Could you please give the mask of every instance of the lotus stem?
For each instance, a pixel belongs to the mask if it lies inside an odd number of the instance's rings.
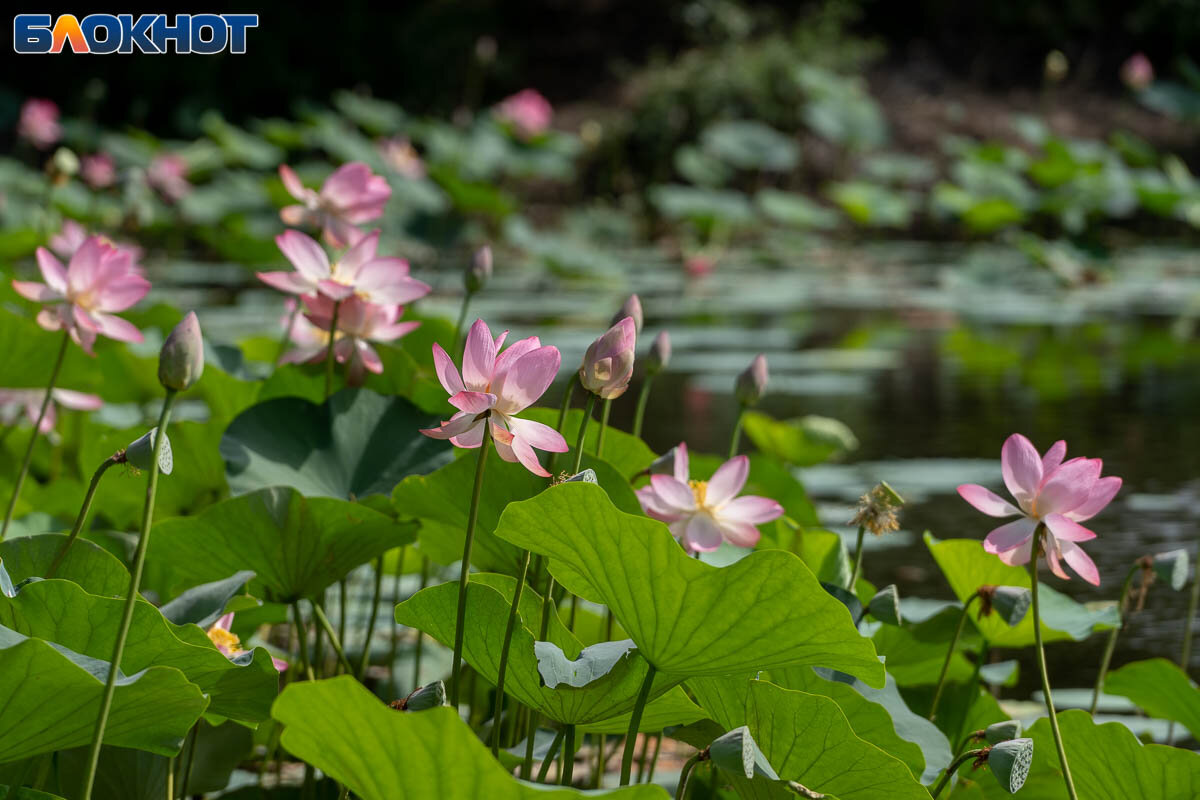
[[[422,658],[424,635],[419,629],[416,632],[416,637],[414,657],[414,669],[413,686],[418,688],[421,684],[420,671]],[[422,564],[420,582],[418,591],[425,589],[427,586],[431,566],[431,562],[428,556],[422,556]]]
[[[968,751],[959,756],[947,767],[937,785],[932,789],[931,793],[933,800],[936,800],[941,792],[949,782],[954,774],[961,765],[966,762],[977,758],[985,753],[985,749],[982,748]]]
[[[729,458],[732,459],[737,455],[740,448],[740,439],[746,406],[739,403],[739,410],[732,431],[729,450]]]
[[[102,462],[92,476],[82,505],[71,532],[48,569],[45,578],[53,578],[57,570],[67,555],[72,545],[80,534],[89,512],[101,478],[109,468],[120,462],[123,454],[119,452]]]
[[[315,681],[313,665],[309,657],[306,626],[304,625],[298,600],[292,602],[293,620],[297,635],[301,663],[306,679],[310,681]]]
[[[52,396],[70,341],[69,333],[64,331],[57,357],[50,376],[37,419],[34,424],[13,489],[0,532],[0,543],[4,540],[11,523],[24,483],[30,467],[36,442],[39,435],[39,430],[52,400]]]
[[[279,343],[274,361],[276,365],[280,364],[290,342],[292,333],[295,328],[295,324],[301,308],[301,303],[298,299],[294,305],[288,316],[287,323]]]
[[[629,785],[631,775],[633,755],[642,716],[649,697],[656,671],[654,664],[649,664],[648,669],[631,714],[630,724],[627,732],[625,745],[622,760],[620,785],[625,786]]]
[[[155,453],[149,473],[141,525],[128,592],[110,663],[105,687],[89,752],[88,765],[80,795],[83,800],[90,800],[97,770],[104,734],[112,704],[121,661],[137,599],[148,547],[159,473],[159,462],[164,444],[172,407],[177,395],[175,390],[167,389],[158,420],[156,430],[164,434],[154,436]]]
[[[565,727],[557,732],[542,762],[537,779],[537,783],[545,783],[551,765],[555,759],[558,750],[562,743],[565,733]],[[530,731],[530,740],[532,742],[535,731]]]
[[[862,564],[863,558],[865,526],[861,525],[857,529],[855,557],[852,572],[847,584],[846,588],[851,594],[855,594],[855,587],[858,579],[861,574]]]
[[[504,703],[504,688],[510,648],[524,586],[529,567],[531,555],[526,549],[523,554],[521,569],[515,586],[500,657],[496,686],[496,709],[492,732],[492,755],[497,757],[500,745]]]
[[[696,765],[702,761],[708,760],[709,757],[707,749],[696,753],[685,762],[681,772],[675,795],[675,800],[684,800],[687,794],[689,779]]]
[[[593,766],[592,789],[600,789],[603,777],[604,766],[606,762],[604,750],[605,740],[605,734],[594,734],[596,752]]]
[[[661,731],[654,736],[655,743],[653,751],[649,761],[648,769],[646,773],[644,782],[648,783],[652,783],[657,761],[659,755],[664,734]],[[639,783],[643,781],[639,773]]]
[[[942,695],[952,658],[968,617],[970,605],[979,597],[978,591],[965,600],[957,625],[942,666],[932,702],[928,718],[931,721],[935,720],[938,707]]]
[[[1185,624],[1180,661],[1180,667],[1186,674],[1190,669],[1193,629],[1193,625],[1200,602],[1200,548],[1198,548],[1196,565],[1192,580],[1191,590]],[[1174,740],[1174,720],[1169,724],[1167,741],[1168,745],[1172,745]]]
[[[342,668],[346,674],[353,675],[354,671],[346,656],[340,639],[329,620],[321,604],[314,600],[310,600],[314,617],[328,637]]]
[[[598,432],[596,447],[596,459],[602,458],[605,439],[606,430],[608,426],[612,403],[612,399],[605,399],[601,413],[601,423]]]
[[[393,697],[399,694],[396,678],[395,665],[399,643],[400,626],[393,624],[389,639],[388,668],[389,692]],[[402,546],[400,550],[399,563],[393,579],[392,590],[393,606],[400,602],[401,584],[405,559],[407,552],[407,546]]]
[[[178,797],[185,799],[188,797],[188,790],[195,759],[196,744],[200,722],[198,721],[193,727],[189,739],[186,759],[182,777],[181,790]]]
[[[348,598],[348,582],[346,578],[342,578],[338,583],[339,587],[339,616],[337,632],[339,641],[346,641],[346,635],[348,612],[349,605]]]
[[[578,382],[578,373],[573,373],[564,390],[563,398],[556,427],[556,430],[561,433],[565,424],[566,418],[569,411],[575,388]],[[547,465],[547,470],[552,473],[555,465],[558,454],[553,452],[549,454]]]
[[[644,380],[640,389],[637,401],[633,423],[632,432],[633,436],[640,438],[646,409],[648,404],[648,400],[653,382],[653,376],[648,375]]]
[[[456,322],[453,343],[449,353],[457,353],[461,339],[461,333],[467,317],[469,305],[474,293],[467,290],[464,295],[458,318]]]
[[[377,621],[378,611],[382,596],[383,572],[383,558],[381,555],[374,563],[375,576],[373,598],[363,645],[363,650],[356,675],[358,680],[362,681],[369,665],[371,652],[371,645]],[[403,551],[401,557],[401,568],[402,566]]]
[[[325,360],[325,373],[324,396],[326,401],[332,393],[333,377],[335,359],[335,349],[341,301],[334,302],[329,332],[329,340]]]
[[[452,684],[450,696],[450,705],[457,710],[460,691],[463,643],[471,553],[477,520],[483,480],[491,437],[490,419],[484,419],[483,434],[480,446],[464,544],[464,551],[460,567],[459,586],[456,621],[454,650],[452,666]]]
[[[166,800],[175,800],[176,796],[175,789],[176,757],[171,755],[168,759],[165,780],[166,778],[165,795]]]
[[[564,786],[570,786],[572,783],[575,749],[575,742],[576,730],[574,724],[565,724],[565,737],[564,748],[562,752],[560,784]]]
[[[1034,624],[1036,656],[1042,684],[1045,702],[1058,755],[1062,768],[1064,781],[1070,800],[1078,800],[1071,774],[1052,696],[1045,655],[1041,628],[1038,583],[1038,570],[1045,525],[1040,523],[1034,535],[1034,545],[1029,569],[1031,577],[1032,610]]]
[[[1089,714],[1095,714],[1117,640],[1119,634],[1126,624],[1125,609],[1134,576],[1141,568],[1140,563],[1135,563],[1128,572],[1123,582],[1118,607],[1119,623],[1110,631],[1101,660],[1089,710]]]

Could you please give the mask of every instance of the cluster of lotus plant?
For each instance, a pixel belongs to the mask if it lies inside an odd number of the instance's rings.
[[[492,252],[482,247],[465,270],[459,323],[414,318],[410,306],[430,291],[401,258],[381,255],[380,232],[360,228],[380,216],[391,189],[364,164],[346,164],[314,191],[284,166],[280,175],[297,204],[283,208],[279,250],[295,269],[258,275],[289,298],[273,373],[267,380],[235,377],[190,312],[165,336],[157,362],[157,422],[99,464],[66,536],[21,497],[55,425],[54,405],[94,413],[101,400],[57,385],[73,342],[106,370],[126,343],[143,342],[143,332],[122,316],[150,291],[134,249],[66,230],[66,266],[45,247],[36,251],[43,282],[13,280],[26,305],[2,322],[32,339],[58,337],[48,385],[8,392],[10,432],[24,409],[31,422],[0,534],[0,797],[77,799],[147,797],[520,798],[553,781],[564,798],[590,787],[629,798],[718,796],[871,799],[1003,796],[1020,790],[1041,798],[1192,798],[1200,788],[1200,756],[1186,748],[1141,743],[1125,725],[1094,718],[1102,695],[1119,696],[1200,736],[1200,696],[1187,675],[1196,581],[1179,664],[1157,658],[1110,669],[1117,639],[1158,576],[1178,592],[1189,580],[1183,551],[1146,556],[1131,567],[1116,605],[1086,608],[1039,581],[1042,559],[1056,578],[1102,582],[1082,544],[1098,537],[1085,525],[1116,497],[1122,482],[1057,441],[1043,455],[1019,433],[1002,444],[999,475],[1015,503],[973,483],[957,490],[988,517],[1014,518],[982,537],[925,541],[957,600],[931,613],[872,583],[865,537],[898,531],[904,498],[882,481],[845,514],[857,534],[853,553],[816,519],[795,468],[811,461],[813,430],[757,410],[769,382],[767,359],[758,355],[732,386],[739,410],[723,459],[678,446],[657,455],[640,439],[654,377],[671,367],[671,338],[662,330],[642,353],[643,306],[633,295],[568,374],[558,409],[537,406],[562,373],[560,350],[534,336],[511,342],[480,318],[467,327],[468,305],[493,274]],[[1108,633],[1090,710],[1056,711],[1044,643],[1085,638]],[[93,503],[118,488],[101,480],[115,464],[147,473],[135,533],[112,541],[113,516],[88,524]],[[1046,715],[1026,728],[993,695],[1015,679],[1015,662],[996,661],[997,651],[1033,647]],[[161,487],[196,479],[203,446],[172,451],[168,433],[196,444],[211,424],[219,425],[220,488],[184,503]],[[632,434],[607,423],[635,386]],[[410,372],[387,394],[363,385],[387,370]],[[352,614],[351,587],[369,584],[364,624]],[[53,476],[43,471],[35,497],[46,498]],[[172,422],[176,403],[192,405],[185,422]],[[154,515],[160,493],[174,513]],[[197,424],[196,405],[213,418]]]

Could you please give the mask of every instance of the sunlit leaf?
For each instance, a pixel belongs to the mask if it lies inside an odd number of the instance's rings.
[[[1196,739],[1200,739],[1200,690],[1176,664],[1165,659],[1157,658],[1132,662],[1108,673],[1105,679],[1104,693],[1127,697],[1152,716],[1182,723]]]

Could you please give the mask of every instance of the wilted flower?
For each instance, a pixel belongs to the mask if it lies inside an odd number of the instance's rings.
[[[14,424],[23,410],[31,424],[36,423],[45,394],[45,388],[31,389],[0,389],[0,423],[6,426]],[[38,429],[39,434],[47,434],[55,427],[57,414],[55,402],[67,408],[77,410],[96,410],[104,403],[99,396],[60,388],[53,388],[51,396],[52,400],[49,405]]]
[[[113,185],[116,180],[116,165],[112,157],[106,153],[101,152],[95,154],[83,156],[81,160],[81,175],[84,181],[93,189],[102,189]]]
[[[506,98],[495,106],[494,111],[498,118],[511,124],[521,138],[529,139],[544,132],[549,128],[553,114],[552,106],[544,96],[534,89],[528,88]]]
[[[1079,524],[1093,517],[1109,504],[1122,485],[1121,478],[1112,476],[1101,478],[1102,460],[1078,458],[1063,462],[1067,447],[1064,441],[1057,441],[1041,458],[1028,438],[1014,433],[1003,444],[1001,459],[1003,478],[1019,509],[980,485],[966,484],[958,487],[959,495],[977,509],[992,517],[1022,516],[1017,520],[995,529],[984,540],[985,551],[998,555],[1003,562],[1012,565],[1028,564],[1033,552],[1035,530],[1042,524],[1049,535],[1043,540],[1047,560],[1053,573],[1064,580],[1069,578],[1060,564],[1060,558],[1089,583],[1100,585],[1098,568],[1077,543],[1095,538],[1095,533]]]
[[[633,373],[636,338],[636,326],[632,317],[625,317],[589,346],[584,356],[579,372],[580,384],[587,390],[606,400],[618,397],[626,391]]]
[[[424,178],[426,174],[426,168],[420,156],[407,137],[396,136],[379,140],[378,147],[381,157],[390,169],[399,174],[410,179],[417,180]]]
[[[148,184],[159,192],[165,200],[172,203],[177,202],[190,192],[192,187],[187,179],[188,165],[184,158],[176,154],[166,153],[155,156],[146,170],[146,179]]]
[[[1148,87],[1154,80],[1154,71],[1151,63],[1144,53],[1138,52],[1128,58],[1122,65],[1120,71],[1121,80],[1126,86],[1135,91],[1139,91]]]
[[[134,325],[113,314],[127,309],[144,297],[151,285],[133,269],[129,254],[118,249],[101,236],[91,236],[85,240],[71,257],[67,269],[45,248],[37,248],[37,262],[46,283],[13,280],[13,286],[22,296],[37,302],[55,304],[41,310],[37,316],[38,323],[47,330],[68,330],[73,340],[91,356],[97,334],[128,342],[142,342],[144,337]]]
[[[340,303],[337,313],[337,329],[335,335],[334,354],[336,361],[347,365],[346,380],[349,385],[362,385],[366,372],[383,373],[383,364],[371,342],[382,343],[395,341],[418,327],[420,322],[398,322],[404,307],[395,304],[379,305],[367,302],[355,295]],[[322,295],[308,295],[303,298],[308,326],[298,321],[290,333],[290,338],[298,347],[284,355],[282,363],[316,362],[326,358],[334,311],[334,301]]]
[[[207,631],[208,637],[220,652],[231,659],[246,651],[241,646],[239,637],[231,632],[234,614],[228,613],[218,619]],[[276,657],[272,657],[272,662],[277,671],[282,672],[287,671],[288,665],[286,661]]]
[[[737,378],[735,386],[735,395],[742,406],[749,407],[757,404],[764,394],[769,380],[769,374],[767,361],[764,355],[760,353],[753,359],[751,363]]]
[[[319,192],[305,187],[292,169],[285,165],[279,166],[279,173],[285,188],[300,204],[281,208],[280,217],[285,224],[295,226],[310,225],[322,228],[327,242],[333,247],[345,247],[356,242],[354,226],[379,218],[391,194],[391,189],[385,178],[374,174],[364,162],[351,162],[338,168],[327,178]]]
[[[487,325],[480,319],[473,324],[466,339],[461,377],[453,361],[440,345],[433,344],[433,356],[439,380],[450,396],[449,402],[460,411],[437,428],[420,431],[431,438],[448,439],[459,448],[475,448],[481,445],[484,433],[483,425],[489,423],[497,452],[504,461],[520,463],[534,474],[544,477],[551,476],[539,463],[535,449],[556,453],[567,452],[568,446],[562,435],[548,425],[514,416],[536,402],[556,377],[561,361],[560,352],[554,346],[542,346],[537,336],[521,340],[500,351],[508,332],[504,332],[494,340]]]
[[[886,482],[882,482],[860,497],[855,514],[848,523],[853,526],[861,526],[876,536],[881,536],[899,529],[897,512],[904,501]]]
[[[17,131],[19,136],[27,140],[37,148],[43,150],[47,149],[60,140],[62,136],[62,130],[59,120],[59,109],[55,103],[46,99],[30,98],[21,107]]]
[[[164,388],[179,391],[186,391],[200,379],[204,368],[204,346],[199,321],[194,311],[190,311],[167,337],[160,352],[158,368],[158,377]]]
[[[616,325],[627,316],[633,319],[636,334],[641,334],[644,323],[644,317],[642,307],[639,296],[635,293],[630,296],[610,321],[610,325]]]
[[[726,461],[708,481],[689,480],[689,459],[686,444],[682,443],[675,448],[674,475],[652,474],[649,485],[636,491],[640,504],[648,516],[667,523],[673,535],[691,552],[716,550],[724,539],[737,546],[753,548],[761,537],[757,525],[772,521],[783,514],[784,508],[773,499],[756,496],[737,496],[744,486],[749,472],[749,459],[743,455]]]
[[[672,350],[670,338],[667,331],[662,331],[655,338],[646,359],[646,371],[648,375],[654,375],[666,368],[669,364]]]
[[[281,291],[299,295],[320,294],[337,301],[355,297],[372,304],[404,304],[425,296],[431,290],[428,285],[409,276],[409,264],[404,258],[376,256],[380,232],[376,230],[363,237],[332,264],[322,247],[310,237],[298,231],[290,230],[276,237],[276,244],[294,267],[295,271],[258,272],[260,280]]]
[[[483,288],[491,278],[493,271],[493,260],[492,251],[489,245],[484,245],[475,251],[470,265],[464,274],[464,287],[468,294],[473,294]]]
[[[69,260],[89,236],[87,229],[77,221],[69,219],[64,219],[62,227],[58,233],[50,237],[48,243],[50,249],[61,258]],[[138,262],[142,256],[142,249],[136,245],[114,241],[102,236],[105,243],[129,255],[131,262],[130,269],[136,274],[143,274]]]

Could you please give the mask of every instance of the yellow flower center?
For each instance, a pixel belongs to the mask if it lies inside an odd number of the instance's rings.
[[[208,638],[220,649],[226,650],[229,654],[234,655],[243,652],[240,646],[240,641],[238,637],[230,631],[214,627],[207,631]]]
[[[707,482],[698,480],[689,480],[688,485],[692,490],[696,503],[699,508],[705,508],[706,502]]]

